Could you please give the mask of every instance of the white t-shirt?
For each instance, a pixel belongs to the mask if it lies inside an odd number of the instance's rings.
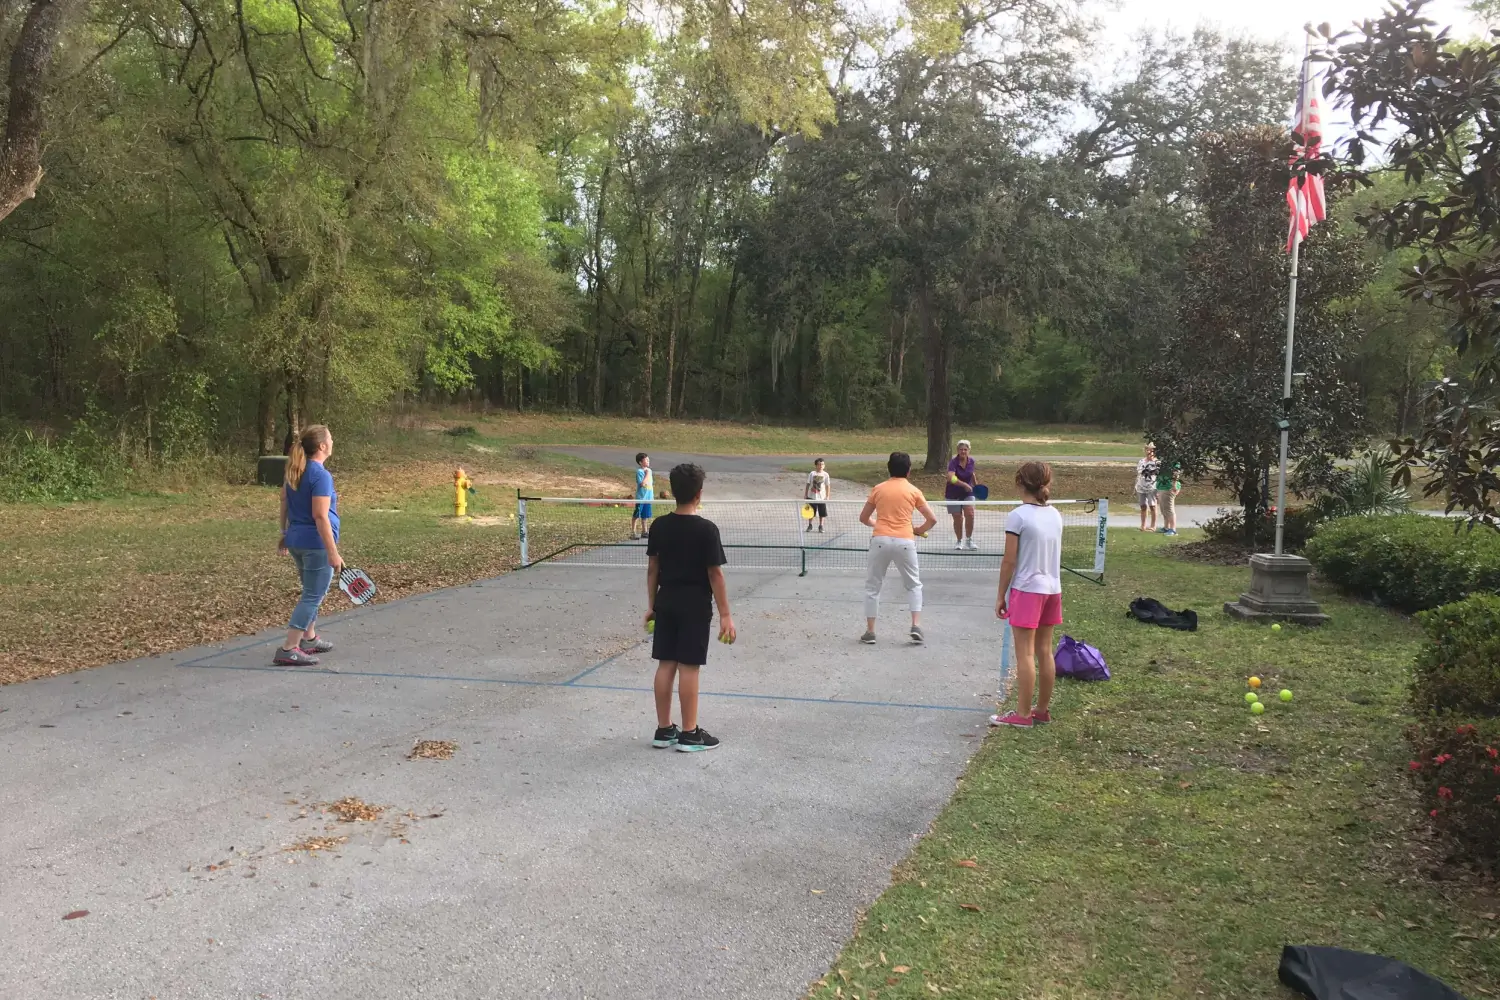
[[[1016,569],[1010,586],[1014,589],[1034,594],[1058,594],[1062,592],[1060,563],[1063,532],[1062,516],[1055,507],[1024,503],[1008,514],[1005,523],[1005,532],[1019,537]]]
[[[812,471],[808,475],[807,483],[808,489],[808,498],[814,501],[826,501],[827,499],[830,477],[827,472]]]

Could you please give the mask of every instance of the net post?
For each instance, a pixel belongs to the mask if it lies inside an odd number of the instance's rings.
[[[1109,499],[1099,499],[1098,504],[1098,523],[1095,552],[1094,571],[1098,576],[1099,582],[1103,583],[1106,563],[1107,537],[1109,510]]]
[[[805,577],[807,573],[806,549],[807,529],[811,524],[811,520],[802,518],[800,506],[796,510],[797,515],[796,526],[799,544],[800,571],[798,577]]]
[[[527,511],[527,501],[518,488],[517,493],[517,516],[519,551],[519,557],[521,569],[529,566]]]

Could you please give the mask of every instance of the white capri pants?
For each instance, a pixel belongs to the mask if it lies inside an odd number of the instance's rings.
[[[887,536],[874,536],[871,540],[868,555],[868,569],[865,590],[864,610],[866,618],[877,618],[881,590],[889,566],[894,563],[901,576],[908,595],[909,610],[914,613],[922,611],[922,586],[919,574],[916,544],[914,540]]]

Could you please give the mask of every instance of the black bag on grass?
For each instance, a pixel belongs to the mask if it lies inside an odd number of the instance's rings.
[[[1315,1000],[1465,1000],[1462,996],[1441,982],[1402,962],[1390,958],[1331,947],[1286,945],[1283,950],[1278,975],[1282,984]]]
[[[1148,597],[1139,597],[1131,602],[1127,616],[1144,623],[1156,625],[1181,631],[1197,631],[1198,617],[1195,611],[1188,609],[1177,612],[1172,611],[1159,601]]]

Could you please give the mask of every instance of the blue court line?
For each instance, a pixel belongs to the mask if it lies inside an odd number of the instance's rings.
[[[249,643],[228,649],[218,650],[192,660],[177,664],[178,667],[191,667],[206,666],[205,661],[258,647],[277,640],[274,636],[270,638],[257,640]]]
[[[861,707],[896,708],[957,712],[989,712],[989,708],[911,703],[888,702],[737,692],[706,691],[700,691],[700,696],[709,697],[835,705]],[[570,686],[583,689],[639,693],[650,692],[652,688],[588,684],[578,684]]]
[[[574,686],[576,682],[613,662],[626,654],[637,650],[649,640],[642,639],[636,642],[629,647],[586,669],[566,681],[562,682],[562,686]]]
[[[534,681],[518,679],[448,676],[386,672],[297,668],[285,668],[273,666],[195,663],[178,665],[200,669],[246,672],[265,672],[292,675],[350,676],[383,679],[436,681],[544,688],[561,688],[636,693],[651,693],[653,688],[550,681]],[[701,691],[701,696],[708,697],[861,707],[888,708],[975,713],[988,712],[986,708],[975,707],[904,703],[735,692]]]
[[[400,679],[455,682],[512,686],[547,687],[562,687],[563,683],[552,681],[534,681],[519,679],[469,677],[444,675],[409,674],[390,672],[347,670],[337,670],[322,668],[282,667],[272,665],[240,665],[193,662],[178,665],[200,669],[221,670],[245,672],[265,672],[289,675],[351,676],[384,679]]]

